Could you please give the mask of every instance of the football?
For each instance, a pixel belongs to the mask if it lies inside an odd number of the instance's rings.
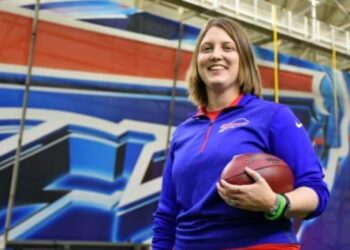
[[[245,154],[241,154],[234,157],[225,167],[222,173],[221,178],[232,184],[239,185],[251,184],[255,181],[244,171],[245,167],[248,167],[258,172],[268,183],[274,192],[279,193],[285,193],[293,190],[294,184],[294,177],[292,172],[288,165],[281,159],[273,155],[264,153],[249,153]]]

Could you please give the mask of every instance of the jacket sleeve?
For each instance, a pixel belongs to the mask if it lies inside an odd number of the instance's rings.
[[[168,250],[173,249],[175,238],[176,222],[176,218],[178,211],[176,200],[175,189],[172,179],[172,166],[174,158],[174,143],[172,142],[170,146],[168,155],[163,175],[162,186],[159,203],[157,209],[153,215],[154,221],[153,225],[153,229],[152,250]]]
[[[326,184],[323,179],[324,177],[322,166],[313,148],[311,141],[307,132],[302,124],[299,120],[287,106],[281,105],[275,113],[271,123],[270,130],[269,142],[271,149],[271,153],[279,157],[285,161],[292,170],[295,180],[294,188],[302,187],[303,186],[311,188],[317,193],[319,200],[317,208],[304,219],[309,219],[318,216],[325,210],[329,197],[329,191]]]

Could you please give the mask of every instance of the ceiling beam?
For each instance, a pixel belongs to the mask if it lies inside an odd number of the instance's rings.
[[[273,41],[273,37],[271,36],[265,36],[267,35],[263,36],[262,37],[261,39],[257,39],[254,41],[250,41],[253,43],[257,45],[262,45],[267,44]]]

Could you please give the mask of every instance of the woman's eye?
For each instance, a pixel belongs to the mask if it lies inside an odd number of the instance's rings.
[[[211,51],[211,47],[203,47],[202,50],[204,52],[206,52]]]

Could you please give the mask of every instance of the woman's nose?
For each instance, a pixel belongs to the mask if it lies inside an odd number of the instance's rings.
[[[214,48],[216,49],[213,49],[210,59],[213,60],[220,60],[222,58],[222,54],[220,49],[218,48]]]

